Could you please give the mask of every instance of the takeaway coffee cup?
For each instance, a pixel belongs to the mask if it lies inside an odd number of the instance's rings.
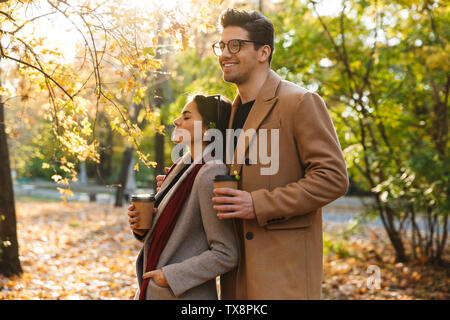
[[[216,175],[214,181],[214,188],[227,188],[238,189],[238,181],[234,175]]]
[[[155,199],[154,195],[146,194],[141,194],[137,195],[131,195],[131,201],[134,206],[136,211],[139,211],[139,219],[140,217],[139,225],[139,229],[150,229],[152,224],[153,212],[154,205]]]
[[[238,181],[234,175],[230,176],[231,175],[216,175],[214,181],[214,188],[227,188],[238,189]]]

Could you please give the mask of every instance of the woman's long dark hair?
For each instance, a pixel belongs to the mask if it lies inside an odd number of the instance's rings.
[[[197,94],[191,99],[196,103],[198,111],[202,118],[202,122],[210,128],[210,124],[213,124],[213,127],[221,132],[223,139],[223,160],[225,164],[226,138],[226,129],[228,128],[228,124],[231,111],[231,101],[227,98],[220,95],[204,96],[206,95]]]

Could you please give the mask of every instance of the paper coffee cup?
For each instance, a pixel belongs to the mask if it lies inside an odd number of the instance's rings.
[[[235,176],[225,175],[216,175],[214,181],[213,180],[214,186],[214,188],[227,188],[238,189],[238,180],[236,180]]]
[[[139,216],[140,220],[138,224],[139,228],[137,229],[150,229],[152,224],[153,215],[153,211],[155,199],[154,195],[146,194],[141,194],[137,195],[131,195],[131,201],[134,206],[136,211],[139,211]]]

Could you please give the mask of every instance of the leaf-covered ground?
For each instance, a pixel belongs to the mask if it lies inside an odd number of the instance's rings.
[[[7,278],[0,276],[0,299],[132,299],[137,288],[135,273],[135,260],[141,244],[135,240],[128,228],[126,208],[116,209],[109,205],[86,203],[43,203],[29,202],[17,204],[18,228],[21,261],[24,272],[21,277]],[[333,233],[342,234],[342,226],[325,224],[325,245],[323,295],[323,299],[450,299],[450,273],[448,269],[409,264],[394,264],[392,249],[388,246],[382,230],[363,230],[345,240]]]
[[[108,205],[84,203],[69,203],[65,205],[57,202],[47,203],[17,203],[18,231],[20,259],[24,273],[20,278],[0,279],[0,299],[132,299],[137,288],[135,273],[135,262],[140,246],[128,229],[126,209],[116,209]]]
[[[381,299],[407,300],[414,299],[450,299],[450,268],[446,267],[431,266],[415,262],[401,263],[395,263],[395,253],[388,240],[383,229],[362,227],[355,233],[346,238],[341,237],[345,232],[345,226],[325,224],[324,228],[327,233],[324,238],[324,281],[322,285],[324,299],[364,299],[368,300]],[[450,250],[447,250],[445,258],[449,262]]]

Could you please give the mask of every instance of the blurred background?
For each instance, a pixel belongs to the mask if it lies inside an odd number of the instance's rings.
[[[136,288],[134,261],[140,246],[133,238],[128,227],[126,211],[131,193],[155,192],[155,177],[171,165],[173,122],[192,93],[221,94],[233,100],[237,89],[222,80],[222,74],[211,47],[220,37],[217,25],[220,12],[229,7],[260,11],[273,22],[275,29],[275,49],[271,68],[283,78],[318,93],[326,102],[344,152],[350,178],[349,194],[324,207],[324,275],[323,290],[325,299],[450,299],[448,232],[450,162],[448,155],[449,146],[450,30],[450,10],[447,1],[385,0],[288,0],[230,1],[224,0],[109,1],[5,0],[0,5],[0,299],[130,299]]]

